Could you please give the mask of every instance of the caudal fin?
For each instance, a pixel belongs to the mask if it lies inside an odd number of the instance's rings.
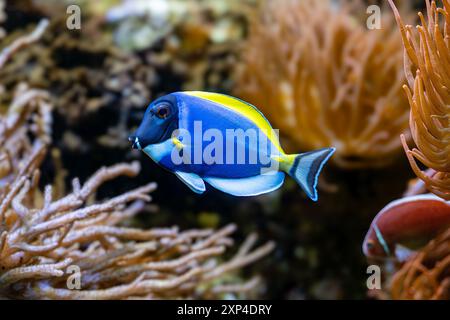
[[[294,178],[304,191],[313,201],[317,201],[318,199],[317,187],[318,177],[324,165],[333,154],[335,152],[335,148],[326,148],[302,154],[293,155],[294,159],[291,166],[286,170],[289,175]]]

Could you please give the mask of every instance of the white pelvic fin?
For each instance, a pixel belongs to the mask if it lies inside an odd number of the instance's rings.
[[[178,178],[183,182],[193,191],[198,194],[200,194],[204,193],[206,189],[205,184],[202,178],[196,174],[192,173],[188,173],[179,171],[174,172]]]
[[[248,178],[230,179],[207,177],[204,178],[205,181],[215,188],[223,192],[236,196],[255,196],[273,191],[279,188],[283,184],[285,175],[283,172],[279,172],[275,173],[267,174]]]

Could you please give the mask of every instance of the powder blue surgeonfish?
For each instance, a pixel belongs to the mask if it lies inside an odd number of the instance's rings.
[[[133,144],[133,148],[142,150],[161,166],[173,172],[193,191],[200,194],[206,190],[205,181],[216,189],[235,196],[254,196],[270,192],[277,189],[283,184],[286,173],[292,177],[312,200],[317,201],[318,197],[316,188],[319,175],[324,165],[334,152],[335,148],[327,148],[302,154],[288,155],[282,149],[278,138],[268,121],[257,108],[241,100],[227,95],[205,92],[175,92],[159,98],[150,104],[138,129],[129,139]]]

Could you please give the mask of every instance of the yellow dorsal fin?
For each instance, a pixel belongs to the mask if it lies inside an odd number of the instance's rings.
[[[239,113],[251,121],[262,130],[281,154],[285,154],[280,145],[278,138],[273,129],[268,121],[261,112],[252,105],[241,100],[240,99],[223,94],[207,92],[197,91],[189,91],[183,93],[193,96],[207,100],[221,105],[229,109]]]

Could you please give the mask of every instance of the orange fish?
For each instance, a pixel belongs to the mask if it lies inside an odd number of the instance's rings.
[[[427,194],[408,197],[391,202],[383,209],[379,212],[372,222],[363,244],[363,252],[368,257],[383,257],[395,255],[397,247],[402,248],[404,244],[424,239],[429,239],[440,231],[450,226],[450,202],[444,200],[432,194]]]

